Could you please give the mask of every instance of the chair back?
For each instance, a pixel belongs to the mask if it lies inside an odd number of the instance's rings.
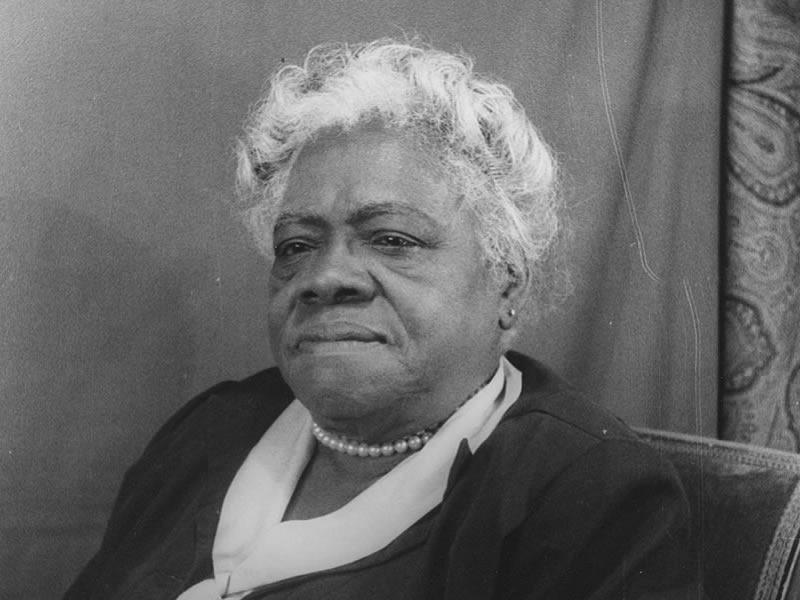
[[[712,600],[787,600],[800,597],[800,569],[796,569],[800,528],[800,455],[714,439],[640,428],[636,431],[673,462],[684,484],[694,516],[693,553],[691,557],[704,584],[706,594]]]

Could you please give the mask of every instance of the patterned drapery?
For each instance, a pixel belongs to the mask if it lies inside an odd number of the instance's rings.
[[[727,146],[725,208],[726,258],[723,301],[724,335],[723,388],[719,437],[800,452],[800,239],[800,2],[789,0],[735,0],[732,9],[727,97]]]

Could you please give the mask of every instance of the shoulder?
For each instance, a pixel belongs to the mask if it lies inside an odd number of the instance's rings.
[[[592,587],[614,589],[624,580],[648,590],[670,582],[684,582],[688,577],[684,561],[690,517],[688,503],[679,478],[671,462],[638,436],[619,419],[578,392],[540,364],[516,353],[507,357],[523,374],[523,390],[520,397],[474,457],[493,480],[491,489],[506,488],[501,498],[503,519],[516,545],[509,564],[509,581],[537,580],[553,591],[550,597],[585,597]],[[586,557],[593,557],[591,570],[586,568]]]
[[[591,400],[539,362],[518,353],[509,353],[508,358],[522,374],[522,391],[519,398],[502,420],[496,431],[498,440],[524,447],[531,444],[537,447],[549,447],[551,451],[560,453],[566,460],[583,454],[596,446],[609,443],[623,451],[627,449],[634,451],[649,448],[623,421],[601,406]]]
[[[684,495],[680,479],[671,462],[611,413],[588,399],[541,364],[521,355],[512,353],[508,358],[522,372],[523,384],[521,395],[474,457],[479,471],[496,480],[496,484],[515,489],[513,497],[523,499],[517,507],[520,515],[528,512],[533,504],[559,490],[569,494],[585,495],[588,487],[601,494],[605,503],[613,503],[649,490],[661,489],[673,501],[684,504]]]
[[[246,407],[255,410],[268,409],[275,403],[281,404],[281,400],[289,396],[292,392],[282,378],[279,371],[275,366],[261,371],[241,380],[226,380],[218,383],[193,397],[166,422],[159,431],[158,436],[169,432],[180,424],[197,417],[202,412],[212,409],[217,401],[224,400],[226,407],[236,410],[242,410]]]
[[[523,388],[519,399],[509,412],[509,417],[536,418],[548,417],[554,421],[592,438],[603,439],[611,437],[636,438],[635,434],[624,422],[609,411],[587,397],[540,362],[518,353],[511,353],[507,356],[511,363],[521,371]]]
[[[241,425],[248,425],[244,430],[257,429],[262,425],[268,426],[290,402],[293,395],[287,384],[283,380],[277,368],[273,367],[259,372],[239,381],[229,380],[220,382],[193,397],[161,426],[146,449],[145,454],[160,447],[188,436],[223,435],[229,429],[236,429],[242,434]]]
[[[267,369],[243,380],[222,382],[198,394],[173,415],[156,433],[139,459],[128,469],[117,497],[101,547],[68,592],[66,598],[111,597],[110,591],[124,586],[130,574],[159,565],[149,571],[149,576],[172,572],[182,573],[195,557],[193,545],[211,543],[220,504],[229,482],[247,452],[294,396],[276,369]],[[173,546],[174,540],[181,540],[179,545]]]
[[[138,496],[142,490],[155,490],[165,486],[191,486],[192,482],[208,477],[209,469],[222,467],[223,463],[235,462],[238,456],[246,454],[263,433],[291,401],[293,395],[276,368],[267,369],[240,381],[223,381],[196,395],[163,424],[151,440],[140,457],[129,469],[125,476],[119,498]]]
[[[227,381],[219,383],[194,397],[171,417],[158,431],[146,447],[140,458],[128,469],[119,492],[108,532],[116,530],[115,524],[137,519],[146,512],[156,512],[161,503],[165,503],[165,510],[172,510],[175,498],[186,497],[210,481],[225,481],[252,446],[291,400],[291,392],[275,369],[269,369],[240,381]]]

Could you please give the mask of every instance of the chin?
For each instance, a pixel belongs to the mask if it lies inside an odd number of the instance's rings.
[[[344,397],[367,397],[370,390],[376,387],[375,383],[380,383],[379,388],[385,389],[388,374],[392,371],[392,365],[382,357],[379,347],[368,350],[355,350],[342,348],[334,352],[308,353],[297,353],[290,357],[280,369],[290,386],[300,399]]]

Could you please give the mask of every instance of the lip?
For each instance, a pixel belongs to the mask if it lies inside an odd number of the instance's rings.
[[[346,322],[316,324],[305,327],[297,337],[293,347],[298,350],[310,349],[314,347],[323,347],[333,349],[339,348],[344,349],[357,349],[360,345],[386,344],[388,340],[386,335],[362,325]]]

